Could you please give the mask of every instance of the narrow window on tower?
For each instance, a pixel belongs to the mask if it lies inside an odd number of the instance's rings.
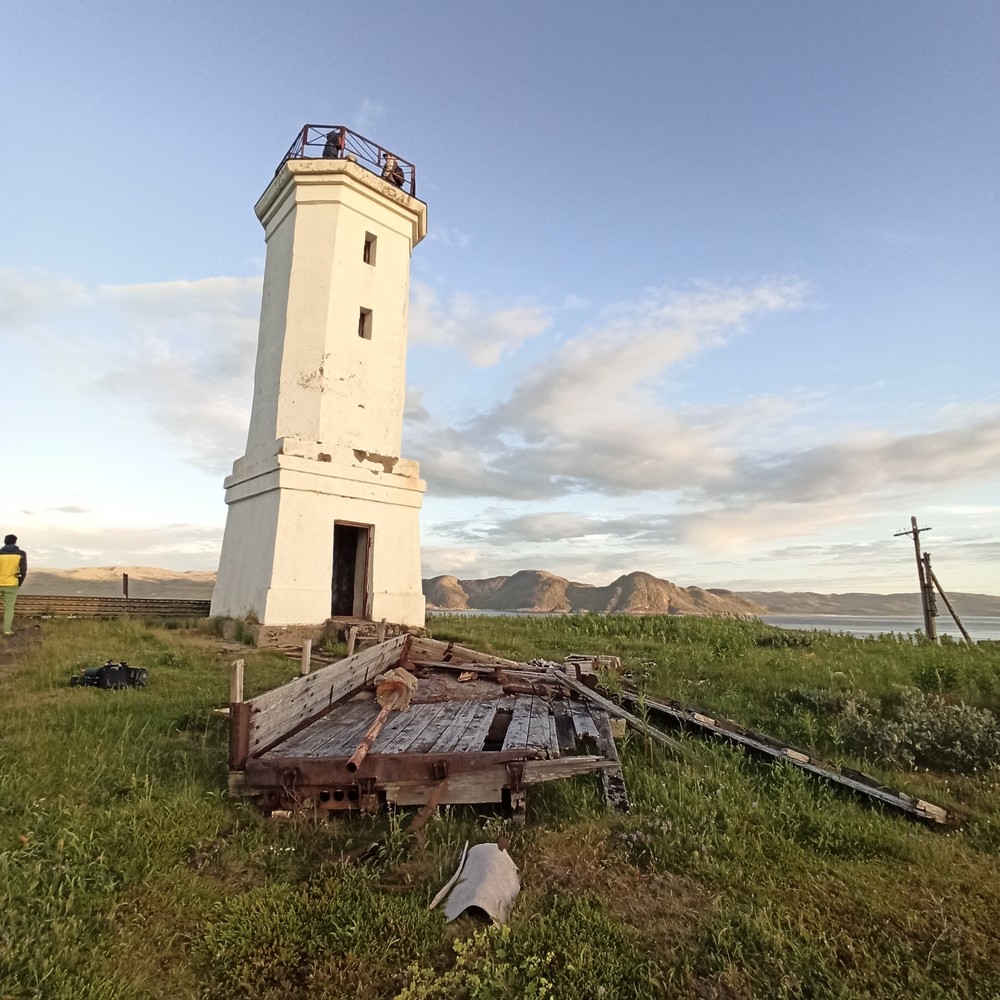
[[[362,339],[370,340],[372,336],[372,311],[361,307],[359,315],[358,334]]]
[[[376,262],[376,236],[370,233],[366,232],[364,241],[363,258],[364,263],[374,266]]]

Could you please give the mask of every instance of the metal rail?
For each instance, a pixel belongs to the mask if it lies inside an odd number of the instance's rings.
[[[342,125],[324,125],[306,124],[301,130],[279,163],[275,173],[289,160],[311,158],[349,159],[359,163],[412,196],[416,196],[416,174],[415,165],[371,140]]]

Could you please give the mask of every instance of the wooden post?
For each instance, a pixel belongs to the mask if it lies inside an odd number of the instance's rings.
[[[384,642],[386,634],[386,620],[384,617],[378,626],[376,639],[378,644]]]
[[[922,531],[933,530],[929,527],[918,528],[916,516],[911,516],[911,530],[894,533],[896,537],[903,535],[912,535],[914,544],[920,590],[925,633],[928,641],[937,642],[936,627],[934,619],[936,613],[931,582],[925,570],[925,565],[921,554],[919,536]]]
[[[351,626],[348,631],[347,646],[347,656],[349,657],[353,654],[357,638],[358,630],[357,626]]]
[[[310,666],[312,643],[312,639],[305,639],[302,649],[300,676],[305,676],[309,674],[310,670]]]
[[[926,633],[929,640],[937,643],[936,618],[938,614],[932,581],[932,572],[930,566],[930,553],[924,553],[921,558],[922,569],[921,582],[924,589],[924,600]]]
[[[244,769],[248,755],[249,739],[250,704],[243,701],[244,659],[238,659],[232,663],[230,683],[229,732],[229,768],[231,772]]]
[[[953,607],[935,575],[931,569],[930,570],[929,555],[927,565],[931,580],[937,589],[954,621],[961,632],[965,640],[970,646],[974,644],[970,636]]]
[[[230,681],[230,705],[242,703],[243,699],[243,685],[245,661],[242,659],[238,659],[232,665],[232,669]]]

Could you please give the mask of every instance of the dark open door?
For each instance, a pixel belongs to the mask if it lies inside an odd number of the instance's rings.
[[[334,524],[331,617],[367,617],[368,570],[371,526],[342,523]]]

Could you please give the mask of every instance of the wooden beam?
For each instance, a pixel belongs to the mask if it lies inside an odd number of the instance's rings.
[[[589,700],[603,707],[608,714],[614,717],[625,719],[630,728],[672,750],[681,750],[680,742],[651,726],[644,720],[636,716],[565,674],[557,673],[556,676],[562,680],[567,686]]]
[[[245,660],[241,658],[233,662],[231,669],[230,686],[230,703],[233,704],[243,702],[243,693]]]

